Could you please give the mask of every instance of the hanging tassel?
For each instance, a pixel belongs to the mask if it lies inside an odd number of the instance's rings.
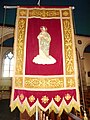
[[[84,120],[88,120],[88,118],[86,114],[86,111],[84,111]]]

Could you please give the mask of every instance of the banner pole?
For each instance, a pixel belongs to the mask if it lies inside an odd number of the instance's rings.
[[[38,120],[38,105],[36,105],[36,120]]]

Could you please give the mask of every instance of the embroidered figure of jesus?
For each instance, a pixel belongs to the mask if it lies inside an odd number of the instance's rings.
[[[35,58],[34,56],[33,62],[37,64],[44,64],[42,65],[48,64],[52,64],[56,63],[55,57],[54,59],[50,54],[49,56],[49,51],[50,47],[51,37],[49,33],[48,34],[47,29],[45,26],[41,26],[43,27],[40,27],[41,32],[40,33],[37,37],[38,38],[39,50],[39,56],[38,54]]]

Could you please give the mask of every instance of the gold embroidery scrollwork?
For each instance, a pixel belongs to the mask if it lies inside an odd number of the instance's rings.
[[[29,10],[29,17],[33,17],[33,16],[45,18],[44,17],[48,18],[47,17],[49,18],[52,17],[60,17],[60,11],[58,10],[44,10],[32,9],[34,10]]]
[[[63,88],[64,86],[64,78],[32,78],[26,77],[25,80],[25,88]]]
[[[23,9],[20,9],[19,12],[19,16],[27,16],[27,10]]]
[[[69,10],[62,10],[62,17],[70,17],[70,13]]]
[[[74,60],[73,53],[74,55],[73,51],[72,38],[71,24],[70,19],[63,19],[63,23],[64,35],[64,39],[65,53],[65,59],[66,69],[66,73],[67,75],[71,75],[74,74]]]
[[[67,77],[66,80],[66,87],[75,87],[75,78],[71,77]]]
[[[15,87],[21,88],[22,86],[23,88],[23,77],[15,77]]]
[[[16,51],[17,49],[16,54],[16,61],[17,59],[16,64],[16,72],[15,70],[17,76],[18,75],[22,75],[23,73],[23,67],[24,53],[24,43],[25,35],[26,23],[26,19],[24,18],[20,18],[18,22],[18,34],[17,32],[18,36],[17,43],[17,47]]]

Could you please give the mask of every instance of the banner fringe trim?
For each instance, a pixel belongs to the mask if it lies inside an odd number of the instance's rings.
[[[64,110],[68,113],[70,113],[72,109],[73,108],[74,108],[78,111],[80,112],[80,106],[77,102],[77,100],[76,102],[74,98],[73,97],[69,104],[68,105],[64,99],[63,98],[62,102],[59,107],[57,106],[53,99],[52,100],[47,107],[48,108],[44,108],[43,105],[42,107],[38,100],[36,101],[34,105],[30,107],[29,103],[28,102],[26,98],[23,103],[23,105],[20,101],[18,96],[12,103],[11,106],[11,113],[17,106],[21,113],[22,113],[26,110],[28,114],[30,117],[35,114],[36,110],[36,105],[38,105],[38,108],[43,110],[45,113],[49,108],[49,112],[50,114],[53,110],[57,115],[58,112],[59,116],[62,114],[63,110]]]

